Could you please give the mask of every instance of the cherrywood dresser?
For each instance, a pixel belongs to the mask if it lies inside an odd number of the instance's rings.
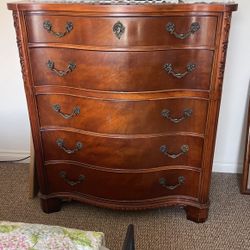
[[[7,4],[13,14],[33,137],[36,157],[36,164],[42,210],[48,213],[60,210],[62,200],[73,200],[114,209],[134,210],[176,205],[185,207],[188,219],[198,222],[204,222],[208,215],[210,181],[219,110],[231,15],[237,8],[237,4],[155,4],[150,2],[142,4],[114,4],[52,3],[37,1]]]

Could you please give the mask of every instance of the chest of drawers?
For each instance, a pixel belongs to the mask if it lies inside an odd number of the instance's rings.
[[[208,215],[210,181],[217,124],[231,15],[238,6],[234,4],[146,4],[133,5],[46,3],[33,1],[7,4],[13,13],[19,51],[34,143],[42,209],[48,213],[60,210],[62,200],[73,200],[109,208],[131,210],[177,205],[185,206],[188,219],[198,222],[204,222]]]

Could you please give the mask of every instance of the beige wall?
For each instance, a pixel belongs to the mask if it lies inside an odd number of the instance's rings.
[[[250,15],[250,1],[244,0],[239,0],[239,11],[234,13],[230,38],[230,42],[224,82],[224,91],[222,100],[221,113],[219,121],[218,134],[215,153],[214,166],[214,171],[235,172],[240,172],[244,149],[245,127],[244,129],[248,88],[250,77]],[[4,159],[7,157],[16,157],[21,156],[27,153],[29,149],[29,126],[26,103],[23,89],[18,56],[18,52],[16,47],[15,36],[11,12],[6,9],[6,1],[1,0],[0,3],[0,159]]]

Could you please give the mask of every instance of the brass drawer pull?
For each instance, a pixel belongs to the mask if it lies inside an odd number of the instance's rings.
[[[55,63],[53,61],[49,60],[47,63],[47,67],[52,71],[56,73],[58,76],[62,77],[73,71],[76,67],[76,64],[72,62],[68,63],[70,64],[68,65],[66,70],[59,70],[55,68]]]
[[[165,64],[164,67],[165,71],[169,74],[171,74],[175,77],[179,79],[183,78],[185,76],[189,73],[191,73],[194,69],[195,71],[196,65],[194,64],[188,64],[186,67],[186,71],[183,73],[179,73],[175,72],[172,66],[172,64]]]
[[[73,108],[73,110],[71,114],[67,114],[62,112],[61,110],[61,106],[58,104],[54,104],[53,106],[52,104],[52,109],[56,112],[60,114],[64,119],[69,119],[75,116],[80,114],[80,107],[77,106]]]
[[[167,189],[172,190],[176,189],[177,188],[185,183],[185,177],[183,176],[179,176],[178,179],[178,183],[175,185],[168,185],[166,184],[167,182],[165,178],[160,178],[159,180],[159,184]]]
[[[44,21],[43,25],[44,29],[45,29],[50,33],[51,33],[55,36],[59,38],[61,38],[65,36],[66,34],[70,33],[73,29],[73,23],[69,21],[69,22],[66,23],[65,27],[65,31],[63,32],[56,32],[52,29],[53,27],[52,23],[48,20]]]
[[[193,34],[199,30],[200,28],[200,24],[197,22],[192,23],[190,27],[190,30],[186,33],[181,33],[179,34],[175,32],[175,24],[170,22],[166,25],[166,30],[172,35],[173,35],[177,38],[182,40],[187,38],[192,34]]]
[[[117,22],[113,25],[113,32],[118,39],[120,39],[123,34],[124,34],[125,30],[125,26],[119,21]]]
[[[181,122],[182,121],[186,119],[192,115],[192,109],[184,109],[183,112],[183,116],[179,118],[172,118],[170,114],[170,111],[166,109],[164,109],[163,111],[162,109],[161,115],[165,118],[166,118],[172,122],[176,124]]]
[[[162,145],[160,148],[160,151],[165,155],[173,159],[175,159],[182,155],[187,153],[189,150],[189,146],[187,145],[182,145],[180,149],[182,151],[178,153],[169,153],[167,149],[167,146],[166,145]]]
[[[78,180],[74,181],[73,180],[69,180],[67,177],[67,175],[65,171],[61,171],[59,174],[60,177],[63,178],[64,181],[71,186],[75,186],[75,185],[79,184],[84,181],[85,177],[84,175],[79,175]]]
[[[75,148],[73,149],[69,149],[65,148],[64,144],[64,140],[60,138],[59,137],[56,141],[57,146],[62,149],[68,154],[72,154],[75,153],[81,149],[82,149],[83,145],[81,142],[77,142]]]

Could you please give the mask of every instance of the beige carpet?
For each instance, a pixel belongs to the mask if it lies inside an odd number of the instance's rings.
[[[76,203],[72,204],[65,204],[60,212],[54,213],[49,215],[42,212],[40,208],[38,199],[28,200],[28,164],[0,164],[0,220],[17,221],[58,225],[83,229],[88,230],[102,231],[105,233],[107,246],[112,250],[120,250],[125,231],[128,224],[132,222],[135,226],[136,250],[152,250],[185,249],[190,250],[195,249],[199,250],[206,249],[230,249],[237,250],[250,249],[250,196],[241,195],[239,192],[239,185],[240,177],[232,174],[213,174],[211,192],[211,204],[209,217],[206,223],[202,224],[197,224],[186,220],[184,211],[180,208],[165,208],[148,211],[134,212],[124,212],[107,210]]]

